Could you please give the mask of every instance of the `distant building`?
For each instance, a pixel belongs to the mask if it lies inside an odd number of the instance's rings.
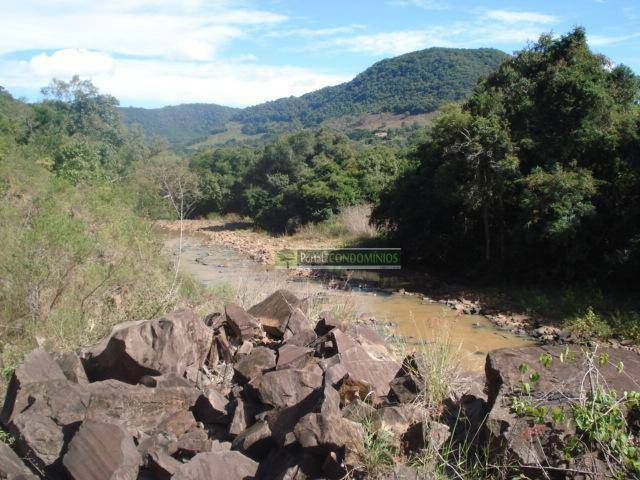
[[[379,138],[386,138],[388,136],[388,132],[384,131],[376,131],[374,135]]]

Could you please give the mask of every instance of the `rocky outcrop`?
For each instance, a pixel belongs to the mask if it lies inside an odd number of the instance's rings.
[[[573,478],[567,472],[588,470],[592,478],[613,474],[601,451],[588,445],[571,459],[561,456],[562,444],[578,431],[575,427],[514,410],[513,399],[529,398],[534,406],[569,408],[568,399],[581,397],[599,382],[620,392],[639,389],[640,357],[625,350],[600,350],[588,359],[579,348],[571,352],[562,347],[534,347],[493,351],[487,356],[486,378],[468,374],[439,405],[420,405],[429,386],[420,370],[417,354],[407,356],[401,364],[392,356],[384,339],[364,323],[344,324],[325,312],[312,324],[301,300],[282,290],[247,311],[232,303],[202,320],[186,309],[155,319],[118,325],[101,343],[76,354],[52,355],[41,349],[33,350],[12,374],[0,419],[3,427],[16,438],[12,448],[0,443],[0,477],[68,479],[251,479],[342,478],[346,475],[367,479],[366,460],[372,439],[384,440],[397,462],[381,478],[423,478],[423,474],[401,464],[403,460],[422,451],[488,452],[496,457],[486,461],[514,466],[514,476],[525,471],[530,478],[549,468],[549,478]],[[624,411],[631,429],[640,428],[640,411]]]
[[[212,334],[202,321],[190,310],[179,310],[158,319],[129,322],[116,326],[108,336],[95,346],[84,350],[80,356],[90,381],[114,379],[133,384],[137,383],[145,375],[155,376],[172,372],[181,377],[189,370],[196,372],[201,368],[211,348]]]

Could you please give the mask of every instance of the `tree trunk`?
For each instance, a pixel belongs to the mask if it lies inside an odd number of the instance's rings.
[[[482,212],[484,228],[485,246],[485,261],[489,264],[491,257],[491,242],[490,235],[489,212],[489,207],[487,202],[485,202],[482,208]]]

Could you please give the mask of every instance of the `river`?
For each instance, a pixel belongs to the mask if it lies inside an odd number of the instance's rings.
[[[420,296],[389,292],[368,288],[351,279],[347,292],[339,287],[336,283],[305,277],[292,276],[285,270],[257,263],[228,246],[208,244],[196,236],[188,236],[183,239],[182,255],[180,262],[181,271],[214,288],[229,284],[236,291],[243,306],[248,307],[280,288],[287,288],[304,297],[311,296],[328,305],[336,305],[350,314],[361,319],[374,319],[378,324],[387,326],[409,346],[418,341],[433,341],[446,342],[458,351],[465,370],[478,371],[483,368],[486,352],[497,348],[522,346],[534,344],[532,340],[497,328],[485,317],[480,315],[467,315],[436,302],[429,301]],[[168,255],[176,258],[180,240],[174,235],[166,236],[165,249]]]

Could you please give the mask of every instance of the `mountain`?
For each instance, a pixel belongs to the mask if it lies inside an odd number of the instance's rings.
[[[175,145],[184,145],[225,130],[227,122],[232,121],[236,130],[239,123],[243,134],[259,134],[272,130],[274,125],[282,126],[293,122],[307,127],[316,125],[333,118],[383,112],[417,114],[432,112],[444,102],[461,100],[471,92],[478,79],[494,71],[507,55],[496,49],[470,49],[430,48],[379,61],[347,83],[328,87],[297,97],[283,98],[243,109],[234,109],[211,104],[182,105],[148,110],[137,108],[121,109],[127,123],[139,123],[149,132],[167,137]]]
[[[164,137],[175,147],[183,147],[201,140],[212,134],[224,131],[227,124],[241,109],[212,104],[196,103],[198,104],[187,104],[151,109],[133,107],[121,108],[120,112],[125,123],[129,125],[139,123],[148,133]]]

